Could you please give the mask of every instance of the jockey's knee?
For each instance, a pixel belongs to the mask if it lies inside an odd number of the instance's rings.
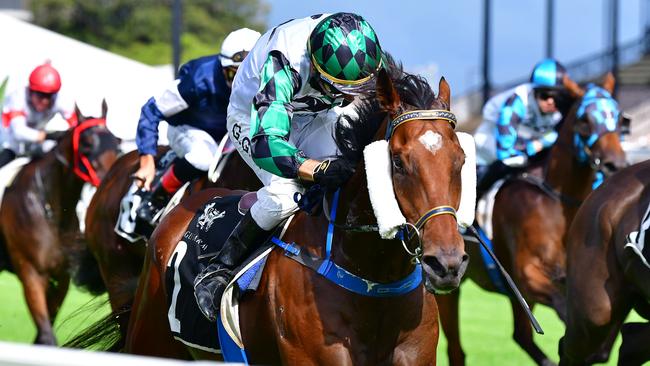
[[[298,210],[298,206],[293,198],[294,190],[289,190],[282,192],[275,191],[269,187],[264,187],[257,192],[258,201],[251,207],[251,214],[256,223],[264,230],[272,230],[285,219],[290,216]]]

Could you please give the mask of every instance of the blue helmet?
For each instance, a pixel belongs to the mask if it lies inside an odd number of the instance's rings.
[[[553,59],[548,58],[542,60],[536,64],[531,75],[530,81],[534,88],[563,88],[563,78],[567,73],[565,67],[557,61]]]

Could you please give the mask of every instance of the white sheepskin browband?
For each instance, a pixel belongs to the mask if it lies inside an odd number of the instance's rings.
[[[364,150],[364,158],[371,204],[378,224],[380,236],[385,239],[390,239],[394,238],[399,229],[406,221],[400,209],[395,196],[392,180],[392,171],[388,141],[382,140],[369,144]],[[471,135],[461,132],[457,132],[457,136],[465,154],[465,162],[461,170],[462,192],[457,217],[459,225],[465,227],[471,225],[474,219],[476,190],[476,163],[474,139]]]

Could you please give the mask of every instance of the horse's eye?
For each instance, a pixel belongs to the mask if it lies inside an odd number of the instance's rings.
[[[400,173],[404,173],[405,171],[402,159],[401,158],[399,155],[393,155],[392,160],[393,170],[396,172]]]

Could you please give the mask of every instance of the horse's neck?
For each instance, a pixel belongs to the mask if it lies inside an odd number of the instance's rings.
[[[335,234],[335,246],[333,246],[332,255],[334,261],[350,271],[370,280],[381,282],[392,282],[404,277],[413,270],[413,265],[399,241],[395,240],[382,240],[377,232],[345,232],[337,229],[338,241]],[[375,225],[376,221],[370,202],[365,175],[362,167],[341,192],[339,203],[339,210],[336,223],[353,226],[358,225]]]
[[[572,201],[576,200],[581,201],[585,199],[592,189],[592,184],[595,177],[594,171],[587,165],[579,163],[576,159],[573,144],[571,131],[561,131],[561,135],[551,151],[546,174],[546,181],[556,190],[566,197],[571,198]],[[569,207],[564,202],[565,208],[574,213],[577,209],[576,205],[569,205]]]
[[[43,190],[43,204],[51,206],[53,217],[59,227],[66,229],[78,229],[78,220],[76,214],[76,205],[81,194],[83,183],[74,173],[70,167],[57,159],[54,151],[50,151],[38,163],[37,169],[40,177],[35,177],[35,181],[40,179],[47,184],[40,184],[36,181],[36,189]]]

